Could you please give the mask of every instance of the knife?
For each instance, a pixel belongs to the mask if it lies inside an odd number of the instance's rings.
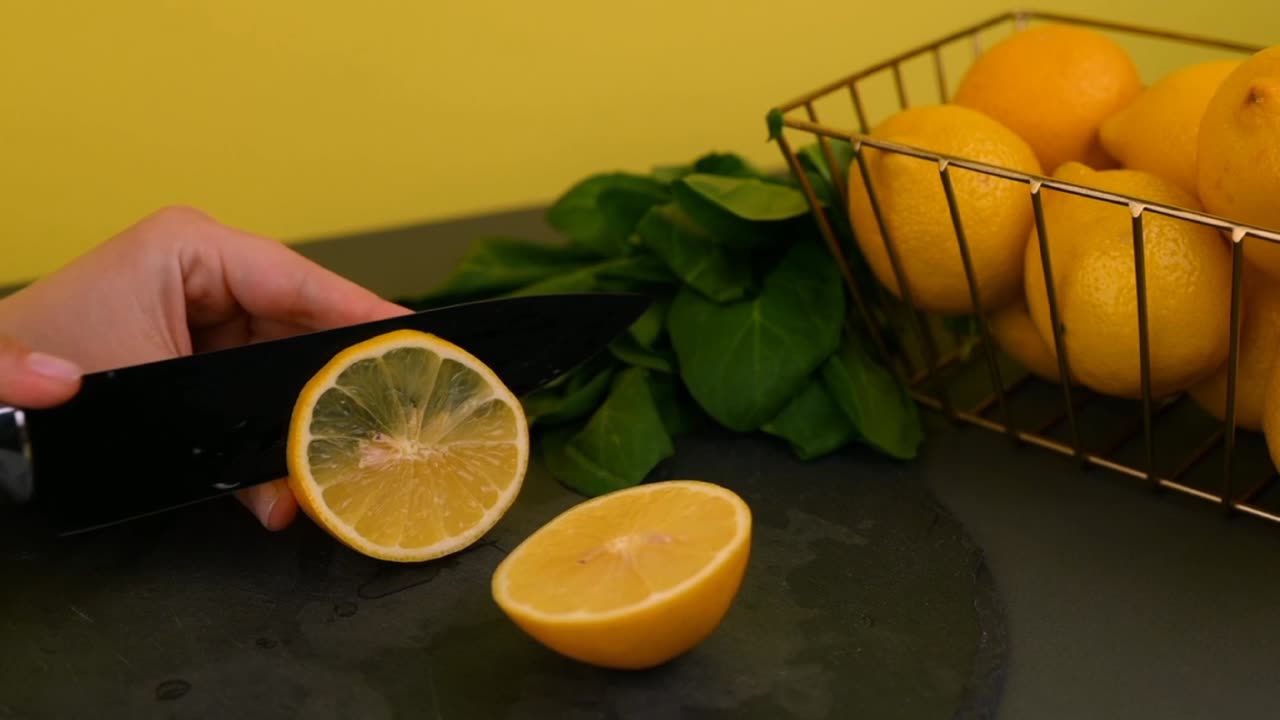
[[[490,367],[519,398],[592,358],[635,321],[650,305],[646,296],[622,293],[572,293],[518,297],[462,303],[392,318],[183,357],[86,374],[77,396],[57,407],[39,409],[0,407],[0,504],[20,504],[43,515],[56,532],[67,536],[207,500],[287,475],[285,442],[294,404],[306,381],[336,354],[354,343],[400,328],[431,332],[462,347]]]

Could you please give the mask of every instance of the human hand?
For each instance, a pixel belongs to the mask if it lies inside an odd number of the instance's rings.
[[[310,331],[376,320],[410,312],[317,265],[278,242],[224,226],[197,210],[169,207],[146,218],[53,273],[0,300],[0,403],[31,408],[55,406],[69,400],[80,388],[80,374],[225,348]],[[283,479],[241,490],[236,495],[269,530],[287,527],[297,515],[297,504]]]

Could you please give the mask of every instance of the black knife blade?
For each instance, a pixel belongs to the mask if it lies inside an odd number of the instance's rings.
[[[413,329],[433,333],[462,347],[490,367],[517,396],[523,396],[593,357],[643,313],[650,301],[640,294],[576,293],[499,299],[460,304],[373,322],[85,375],[79,394],[65,404],[49,409],[5,409],[0,414],[0,455],[0,484],[12,494],[22,492],[23,470],[28,471],[29,503],[61,534],[83,532],[205,500],[287,475],[285,438],[296,397],[309,378],[344,347],[392,330]]]

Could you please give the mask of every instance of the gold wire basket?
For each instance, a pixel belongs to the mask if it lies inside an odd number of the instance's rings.
[[[954,420],[1006,434],[1016,443],[1028,444],[1076,458],[1083,467],[1098,467],[1231,510],[1280,523],[1280,482],[1261,433],[1236,431],[1236,401],[1245,239],[1280,243],[1280,234],[1207,214],[868,137],[877,119],[912,105],[949,100],[949,78],[958,78],[992,40],[1040,21],[1082,25],[1109,34],[1138,55],[1160,49],[1165,63],[1247,56],[1261,47],[1143,27],[1037,11],[1009,11],[829,83],[770,111],[777,144],[807,197],[813,216],[842,272],[853,303],[879,354],[902,376],[918,402]],[[1062,349],[1062,331],[1053,281],[1042,199],[1044,188],[1129,208],[1132,219],[1142,393],[1140,402],[1100,395],[1076,383],[1044,381],[1019,366],[993,343],[985,322],[973,322],[976,332],[969,342],[959,342],[943,320],[915,308],[876,195],[863,150],[869,147],[934,163],[946,197],[976,317],[985,318],[952,182],[952,168],[961,168],[1026,185],[1039,235],[1055,346]],[[1225,420],[1214,419],[1183,394],[1158,400],[1152,395],[1144,247],[1144,220],[1149,214],[1176,218],[1215,229],[1231,239],[1230,339]],[[848,207],[837,200],[849,197],[835,148],[845,143],[848,173],[860,172],[902,296],[893,297],[869,272],[860,272]],[[830,203],[822,203],[797,135],[830,167]],[[1072,378],[1067,353],[1058,351],[1059,378]],[[1152,59],[1143,70],[1156,76],[1173,68]],[[1169,49],[1183,54],[1171,59]]]

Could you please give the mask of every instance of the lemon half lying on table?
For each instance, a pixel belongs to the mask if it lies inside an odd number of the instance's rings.
[[[683,654],[708,638],[723,620],[741,586],[750,553],[753,520],[748,505],[732,491],[710,483],[684,480],[650,483],[602,495],[571,507],[534,532],[501,562],[490,580],[493,599],[512,621],[539,642],[562,655],[597,666],[634,670],[656,666]]]
[[[286,445],[290,486],[305,514],[341,542],[362,554],[391,561],[416,562],[444,556],[469,546],[491,529],[512,505],[523,483],[529,456],[528,426],[520,402],[491,369],[461,348],[432,334],[400,329],[357,343],[337,354],[307,382],[295,404]]]

